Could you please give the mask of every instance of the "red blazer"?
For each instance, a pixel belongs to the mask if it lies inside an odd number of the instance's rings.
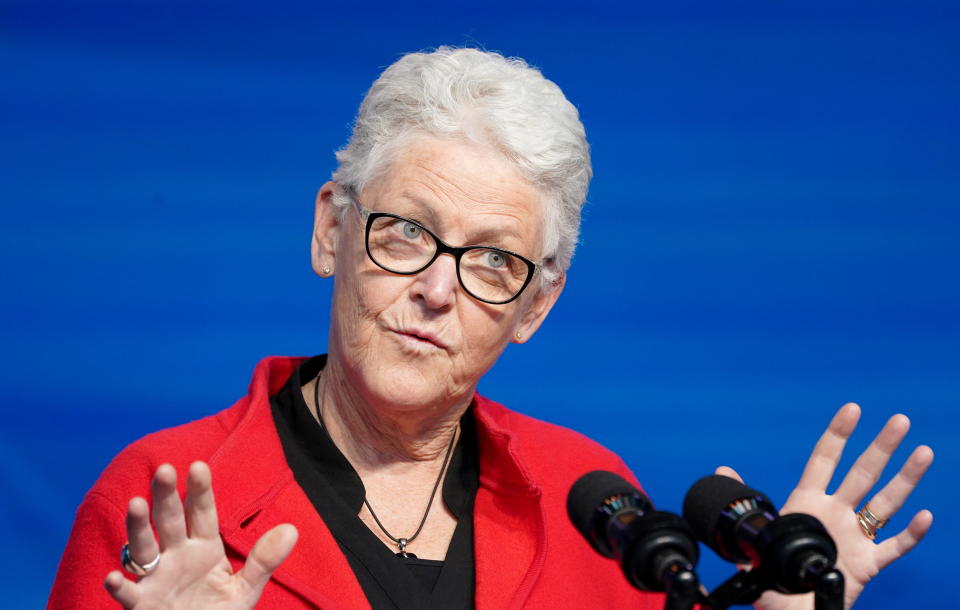
[[[358,582],[324,522],[294,479],[285,459],[269,408],[269,396],[277,392],[304,358],[272,357],[257,365],[248,395],[216,415],[150,435],[130,445],[111,462],[80,505],[53,587],[47,608],[116,607],[102,585],[108,571],[119,568],[119,549],[125,541],[124,520],[128,499],[136,495],[149,497],[149,483],[156,466],[169,461],[182,475],[193,460],[205,460],[210,464],[222,538],[231,562],[237,570],[257,539],[274,525],[290,522],[301,533],[296,547],[265,588],[257,608],[300,608],[351,609],[370,608]],[[628,585],[617,564],[596,554],[568,520],[565,496],[575,479],[594,469],[610,470],[635,481],[619,457],[576,432],[526,417],[478,395],[475,400],[479,446],[480,474],[474,512],[476,603],[478,608],[663,608],[663,596],[640,593]],[[181,494],[186,476],[180,476]]]

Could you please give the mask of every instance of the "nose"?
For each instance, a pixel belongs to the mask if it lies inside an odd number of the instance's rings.
[[[451,254],[442,254],[426,269],[417,274],[416,279],[412,287],[415,298],[422,298],[425,304],[432,309],[442,309],[451,305],[456,297],[456,291],[460,285],[457,277],[456,260]]]

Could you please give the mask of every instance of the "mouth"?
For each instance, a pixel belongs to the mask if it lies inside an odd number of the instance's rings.
[[[410,329],[396,330],[392,331],[397,334],[411,339],[419,343],[426,345],[431,345],[437,348],[446,350],[447,346],[436,334],[418,329],[414,329]]]

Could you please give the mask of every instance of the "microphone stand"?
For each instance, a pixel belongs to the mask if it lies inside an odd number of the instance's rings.
[[[804,569],[804,580],[810,583],[815,595],[815,610],[843,610],[844,604],[844,593],[845,583],[843,574],[835,568],[828,566],[811,565]]]
[[[731,606],[740,605],[752,605],[766,590],[775,590],[772,579],[760,568],[747,571],[740,571],[719,586],[707,596],[706,603],[715,610],[725,610]],[[844,578],[841,572],[832,567],[813,562],[803,568],[802,580],[815,595],[815,610],[844,610]]]
[[[747,571],[741,570],[717,587],[708,597],[709,605],[715,610],[725,610],[731,606],[738,605],[752,605],[768,587],[764,585],[759,570],[753,570]]]
[[[691,564],[677,555],[666,567],[662,575],[662,579],[666,596],[663,610],[693,610],[694,605],[702,600],[702,595],[699,588],[699,580]]]

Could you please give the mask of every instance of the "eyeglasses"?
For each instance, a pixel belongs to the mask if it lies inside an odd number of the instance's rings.
[[[517,299],[541,267],[521,255],[503,249],[489,246],[452,247],[448,245],[416,221],[389,213],[369,211],[363,207],[355,193],[350,189],[344,189],[351,198],[365,225],[365,245],[368,256],[379,267],[390,272],[403,275],[415,275],[428,267],[442,254],[451,254],[455,259],[459,283],[468,294],[479,301],[491,304],[505,304]]]

